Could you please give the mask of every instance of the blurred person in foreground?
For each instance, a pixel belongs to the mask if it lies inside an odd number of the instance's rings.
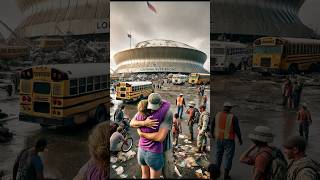
[[[90,160],[80,169],[74,180],[104,180],[109,178],[109,163],[110,159],[109,152],[109,122],[104,122],[99,124],[93,129],[93,130],[89,137],[88,142],[90,156]]]

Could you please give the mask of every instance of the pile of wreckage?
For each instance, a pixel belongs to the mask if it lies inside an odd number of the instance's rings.
[[[181,172],[186,172],[186,168],[190,171],[195,174],[195,177],[203,179],[210,179],[210,174],[207,170],[209,163],[206,153],[195,153],[195,147],[191,145],[193,143],[187,139],[187,136],[183,135],[179,135],[180,142],[184,142],[184,145],[180,144],[174,147],[173,151],[174,153],[175,168],[174,170],[179,178],[186,177],[183,173],[182,175]],[[128,178],[128,174],[125,172],[125,168],[120,164],[132,159],[136,156],[137,152],[137,146],[135,149],[125,153],[120,151],[117,156],[111,156],[110,160],[112,168],[120,178]],[[135,179],[138,177],[134,176],[129,178],[133,178]]]

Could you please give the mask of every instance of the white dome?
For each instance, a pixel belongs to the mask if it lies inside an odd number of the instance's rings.
[[[186,44],[178,42],[171,40],[155,39],[151,40],[148,40],[137,43],[135,47],[137,48],[152,47],[178,47],[182,48],[195,49],[195,48]]]

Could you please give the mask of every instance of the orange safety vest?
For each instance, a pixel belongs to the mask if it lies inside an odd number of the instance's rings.
[[[223,139],[234,140],[235,136],[234,125],[234,115],[230,113],[229,114],[225,112],[219,112],[216,114],[215,121],[215,138],[219,139]]]
[[[183,104],[183,97],[180,97],[180,95],[177,99],[177,106],[182,106]]]

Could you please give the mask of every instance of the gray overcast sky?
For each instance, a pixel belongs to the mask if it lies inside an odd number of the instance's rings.
[[[111,68],[114,69],[115,65],[113,62],[113,55],[122,50],[130,48],[130,40],[127,35],[130,31],[132,35],[132,47],[139,42],[152,39],[161,39],[172,40],[187,44],[207,54],[208,59],[209,59],[210,47],[210,1],[202,2],[151,2],[157,11],[157,13],[152,12],[147,6],[146,2],[136,2],[111,2],[110,7],[110,48]],[[209,60],[207,61],[204,66],[209,71]]]

